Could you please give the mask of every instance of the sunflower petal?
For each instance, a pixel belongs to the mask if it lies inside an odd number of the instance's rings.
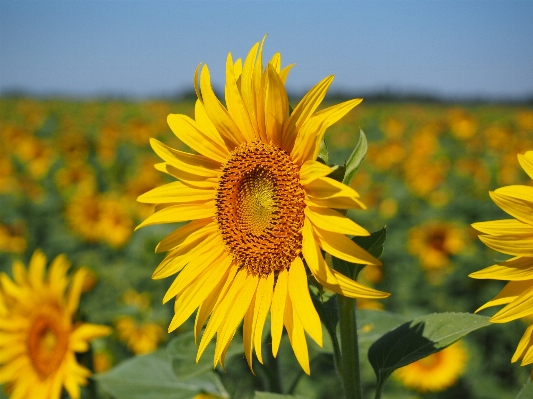
[[[533,179],[533,151],[528,151],[524,154],[518,154],[518,160],[521,166],[531,179]]]
[[[307,277],[303,263],[300,257],[296,257],[292,263],[289,270],[288,286],[288,290],[294,309],[304,328],[317,344],[322,348],[322,327],[320,318],[312,302],[309,292]]]
[[[288,281],[288,271],[285,269],[279,272],[272,299],[271,310],[271,327],[272,349],[273,356],[276,357],[277,355],[282,335],[283,327],[283,321],[286,303],[286,299],[288,291],[287,283]]]
[[[479,238],[485,245],[497,251],[514,256],[520,256],[533,257],[533,236],[494,236],[480,235]]]
[[[295,143],[297,136],[301,134],[300,131],[301,126],[304,124],[321,103],[325,96],[333,80],[334,76],[328,76],[313,87],[303,98],[294,109],[291,115],[284,125],[282,149],[290,150],[291,154],[291,158],[293,158],[293,153],[298,150],[295,147]]]
[[[294,311],[290,296],[287,294],[284,317],[284,322],[289,338],[292,347],[297,360],[306,374],[310,375],[309,357],[307,345],[303,326],[299,318]]]
[[[323,230],[336,233],[358,236],[369,236],[370,234],[367,230],[357,224],[347,217],[332,209],[326,208],[306,207],[304,210],[305,214],[313,225]]]
[[[154,204],[163,203],[179,203],[214,200],[216,192],[214,189],[202,189],[190,187],[178,181],[166,184],[153,189],[141,195],[137,198],[137,202]]]
[[[274,275],[275,274],[271,273],[265,278],[260,279],[257,292],[257,301],[255,307],[253,321],[254,325],[253,332],[253,338],[255,350],[258,360],[263,364],[262,355],[262,344],[263,328],[271,306],[273,293]]]
[[[530,280],[533,275],[533,257],[516,257],[506,261],[500,262],[494,265],[473,273],[469,274],[469,277],[479,279],[483,279],[506,280],[513,281]]]
[[[161,252],[165,252],[174,249],[179,246],[184,245],[192,241],[197,241],[210,234],[214,234],[218,228],[217,224],[210,217],[205,219],[194,220],[178,228],[164,238],[156,247],[156,253]]]
[[[475,229],[485,234],[494,235],[529,235],[533,236],[533,225],[527,224],[515,219],[505,219],[503,220],[499,220],[484,222],[473,223],[472,226]]]
[[[492,199],[499,207],[507,213],[525,223],[533,225],[533,187],[521,186],[507,186],[496,190],[493,192],[489,192]]]
[[[528,326],[528,327],[524,333],[511,360],[512,364],[518,360],[523,357],[527,349],[532,346],[531,345],[533,336],[533,323]]]
[[[266,71],[266,90],[265,113],[265,122],[267,134],[274,144],[281,147],[282,145],[282,141],[283,125],[288,116],[289,108],[288,98],[283,83],[274,69],[272,65],[268,64]]]
[[[513,301],[519,296],[526,291],[533,287],[533,280],[529,280],[515,281],[508,282],[501,291],[492,299],[476,310],[475,313],[487,308],[504,304],[507,304]]]
[[[318,178],[324,177],[333,172],[333,169],[326,165],[320,162],[313,160],[309,160],[304,163],[301,167],[300,172],[300,184],[305,186]]]
[[[359,194],[351,188],[337,181],[327,177],[322,177],[314,180],[304,186],[307,196],[307,200],[312,207],[313,205],[323,207],[345,209],[355,208],[366,209],[365,205],[359,200]],[[337,205],[343,205],[339,208]]]
[[[169,206],[154,213],[137,226],[135,230],[145,226],[157,224],[174,223],[207,218],[212,217],[215,215],[216,210],[214,201],[207,202],[201,202],[189,204],[180,204]]]
[[[173,133],[184,143],[192,149],[202,155],[220,163],[224,162],[228,155],[228,150],[224,142],[220,136],[218,137],[210,132],[202,132],[199,128],[198,124],[192,119],[185,115],[179,114],[169,114],[167,118],[167,122]]]
[[[533,286],[527,290],[518,296],[518,297],[508,304],[491,318],[490,321],[496,323],[504,323],[520,318],[527,316],[533,313]]]

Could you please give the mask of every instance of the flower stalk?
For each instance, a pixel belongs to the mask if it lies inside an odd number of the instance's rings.
[[[356,299],[337,295],[339,311],[339,321],[341,356],[341,376],[343,384],[345,399],[362,399],[363,397],[361,382],[358,339],[357,333],[356,306]]]

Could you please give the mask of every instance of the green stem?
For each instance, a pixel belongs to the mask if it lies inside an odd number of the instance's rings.
[[[345,399],[363,399],[361,382],[358,341],[357,333],[356,310],[356,299],[348,298],[337,294],[339,309],[339,323],[341,347],[342,356],[341,361],[342,366],[341,370]]]
[[[384,380],[380,380],[378,383],[375,394],[374,399],[380,399],[382,394],[383,388],[385,384],[383,383],[385,382]]]

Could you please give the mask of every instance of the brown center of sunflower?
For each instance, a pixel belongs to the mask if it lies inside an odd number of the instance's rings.
[[[28,347],[29,357],[36,371],[43,379],[54,373],[59,367],[64,358],[68,348],[69,342],[69,329],[62,320],[61,314],[56,309],[46,308],[35,317],[30,327],[28,339]]]
[[[292,161],[287,153],[274,145],[255,142],[242,144],[233,151],[224,167],[217,191],[216,202],[216,216],[220,232],[226,247],[236,261],[254,275],[264,275],[286,269],[301,252],[302,238],[301,231],[304,223],[305,193],[300,183],[299,174],[299,166]]]

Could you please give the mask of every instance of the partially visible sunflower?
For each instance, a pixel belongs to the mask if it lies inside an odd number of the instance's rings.
[[[89,340],[110,334],[110,327],[85,323],[77,323],[73,321],[76,313],[85,276],[85,269],[80,269],[74,274],[68,290],[69,279],[66,274],[70,264],[64,255],[57,256],[51,264],[47,278],[45,278],[46,258],[42,252],[36,251],[31,258],[28,271],[20,261],[13,264],[13,281],[3,272],[0,277],[0,384],[6,383],[12,399],[38,398],[59,399],[63,386],[72,399],[80,398],[80,385],[85,385],[90,374],[89,370],[77,363],[75,353],[88,351]]]
[[[135,354],[145,354],[154,351],[163,340],[164,338],[164,330],[158,324],[151,322],[147,322],[137,323],[136,320],[129,316],[120,316],[115,322],[116,329],[119,340],[125,343],[130,350]]]
[[[501,187],[490,193],[491,198],[500,208],[514,218],[508,219],[476,223],[471,226],[482,233],[479,237],[481,241],[494,250],[513,256],[514,257],[468,275],[472,278],[502,280],[510,281],[503,287],[499,294],[482,306],[477,311],[493,306],[506,305],[489,320],[495,323],[505,323],[533,314],[533,187],[520,185]],[[522,359],[521,366],[533,364],[533,323],[526,330],[511,361],[515,362]],[[526,173],[533,179],[533,151],[527,151],[524,155],[518,154],[518,161]]]
[[[427,270],[432,270],[444,268],[450,264],[450,256],[457,254],[465,248],[467,240],[467,236],[463,228],[453,223],[440,221],[433,221],[422,225],[414,227],[409,231],[408,248],[409,252],[419,258],[423,268]]]
[[[263,70],[262,57],[263,42],[254,45],[243,63],[239,58],[235,63],[230,52],[226,65],[225,107],[213,93],[208,66],[197,67],[194,81],[198,100],[195,106],[195,120],[180,114],[168,115],[168,124],[176,136],[197,153],[191,154],[173,149],[154,139],[150,145],[165,162],[155,165],[158,169],[175,177],[178,181],[159,187],[140,196],[139,202],[157,204],[156,211],[139,226],[190,221],[163,239],[157,248],[158,252],[171,251],[152,275],[156,280],[179,273],[164,298],[164,303],[176,297],[175,314],[168,331],[174,330],[187,320],[198,307],[194,331],[197,338],[208,318],[207,326],[199,344],[198,359],[217,333],[214,363],[222,362],[231,341],[243,317],[245,354],[251,368],[253,348],[262,363],[262,334],[267,315],[271,314],[272,351],[277,355],[284,325],[296,356],[305,373],[310,373],[305,331],[317,344],[322,345],[322,325],[309,295],[308,280],[310,274],[326,288],[349,297],[383,298],[390,295],[356,283],[325,264],[321,249],[345,261],[361,264],[380,265],[379,261],[344,235],[369,235],[367,231],[334,209],[365,208],[354,190],[326,176],[332,172],[331,168],[317,161],[320,144],[327,128],[345,115],[362,100],[354,99],[315,113],[332,81],[332,76],[327,77],[309,91],[291,113],[284,84],[292,64],[282,69],[280,53],[275,54]]]
[[[435,392],[444,390],[454,385],[459,377],[463,374],[468,358],[466,351],[460,342],[458,342],[442,350],[410,364],[399,369],[394,372],[393,376],[408,388],[421,392]]]

